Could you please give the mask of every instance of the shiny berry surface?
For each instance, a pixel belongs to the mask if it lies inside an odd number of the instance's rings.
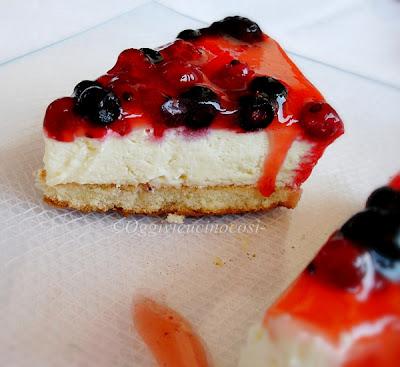
[[[258,24],[254,22],[247,18],[239,16],[232,16],[224,18],[222,21],[215,22],[207,29],[205,29],[205,33],[214,34],[218,34],[227,35],[242,41],[249,42],[257,42],[262,40],[262,32]]]
[[[201,31],[199,30],[188,29],[181,31],[177,36],[177,38],[184,40],[192,40],[197,38],[201,36]]]
[[[362,282],[368,271],[374,271],[371,267],[371,261],[370,256],[366,250],[361,247],[355,245],[350,241],[337,234],[331,238],[323,247],[312,262],[313,274],[321,280],[326,282],[331,285],[347,290],[357,290],[362,286]]]
[[[164,64],[161,70],[162,76],[178,90],[183,89],[196,84],[203,82],[204,78],[202,73],[199,68],[195,66],[188,63],[184,63],[183,61],[171,61]]]
[[[227,90],[234,91],[239,91],[246,90],[249,81],[254,74],[254,71],[251,70],[248,65],[239,61],[235,59],[225,64],[212,76],[212,81],[220,87]]]
[[[75,86],[73,93],[73,95],[75,98],[79,98],[83,91],[88,88],[91,87],[101,87],[100,83],[99,83],[96,81],[87,80],[83,80]]]
[[[195,86],[181,94],[180,98],[188,107],[188,111],[185,120],[185,125],[190,128],[195,129],[201,129],[209,126],[216,115],[219,108],[220,108],[217,94],[209,88],[204,86]]]
[[[383,187],[379,188],[372,193],[369,197],[366,203],[366,207],[369,208],[373,207],[391,212],[400,214],[400,191],[394,189],[388,186]]]
[[[398,244],[397,233],[400,227],[400,217],[392,213],[375,208],[369,208],[356,214],[352,217],[342,226],[341,230],[344,236],[349,239],[357,242],[367,248],[372,248],[379,252],[388,254],[388,255],[396,257],[400,255],[400,247],[398,248]]]
[[[163,57],[160,52],[149,48],[141,48],[140,50],[148,59],[152,64],[156,64],[161,62],[163,61]]]
[[[263,93],[267,96],[272,99],[276,99],[279,97],[287,97],[288,93],[287,88],[278,80],[274,78],[266,76],[261,76],[253,79],[250,84],[249,89],[253,92]]]
[[[186,63],[191,63],[202,64],[204,56],[204,49],[196,47],[193,43],[178,39],[178,40],[159,51],[163,56],[166,62],[170,61],[173,62],[178,61]]]
[[[300,118],[300,124],[308,135],[313,138],[322,140],[331,138],[335,136],[341,135],[344,131],[343,123],[337,113],[328,103],[322,102],[310,102],[304,106]]]
[[[96,85],[84,89],[77,99],[76,104],[76,109],[79,114],[88,118],[95,123],[103,125],[110,124],[120,116],[120,103],[118,97],[116,97],[114,93]]]
[[[373,259],[374,265],[378,273],[379,273],[385,278],[391,281],[398,282],[400,283],[400,258],[394,259],[372,249],[371,254]],[[397,245],[399,245],[399,241],[397,241]]]
[[[168,126],[176,127],[184,124],[187,117],[190,105],[189,107],[186,101],[187,100],[174,98],[175,99],[168,99],[161,107],[161,111],[165,119]]]
[[[239,123],[243,130],[248,131],[253,131],[265,128],[270,124],[274,118],[274,108],[269,98],[267,98],[262,95],[247,95],[240,98]]]

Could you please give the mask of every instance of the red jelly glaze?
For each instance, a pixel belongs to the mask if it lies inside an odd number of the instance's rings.
[[[350,291],[344,287],[337,286],[333,280],[331,284],[326,276],[319,277],[317,269],[313,272],[309,269],[304,271],[294,283],[284,294],[267,312],[263,323],[267,325],[269,319],[283,314],[289,314],[295,319],[302,321],[318,332],[324,335],[334,343],[338,342],[340,334],[344,332],[349,332],[354,328],[378,322],[389,317],[393,320],[380,330],[376,331],[373,335],[360,338],[352,346],[348,352],[343,367],[370,367],[397,366],[400,359],[400,350],[398,342],[400,338],[400,284],[383,278],[377,274],[373,277],[367,293],[362,297],[360,295],[363,290],[360,288],[355,292]],[[332,259],[348,255],[347,243],[336,247],[338,253]],[[331,252],[329,240],[317,257],[326,249]],[[333,236],[331,240],[337,240],[337,236]],[[354,251],[360,251],[357,246]]]
[[[141,300],[134,305],[132,310],[134,325],[138,332],[152,352],[160,367],[207,367],[211,366],[201,340],[194,332],[189,322],[175,311],[164,305],[147,298]]]
[[[396,190],[399,190],[400,192],[400,173],[398,173],[395,177],[394,176],[390,182],[389,186]]]
[[[319,252],[312,262],[310,268],[315,276],[330,285],[355,292],[360,290],[363,285],[363,280],[366,276],[367,272],[374,273],[374,269],[371,257],[366,250],[360,246],[354,245],[351,241],[346,239],[339,233],[332,236]]]
[[[122,109],[121,117],[106,127],[99,127],[74,112],[72,97],[60,98],[48,106],[44,121],[44,129],[49,137],[61,141],[71,142],[77,137],[104,138],[108,132],[113,132],[121,136],[128,134],[135,128],[141,126],[153,127],[155,138],[161,138],[168,127],[163,120],[160,110],[161,105],[168,97],[176,97],[189,86],[197,83],[208,86],[218,94],[222,108],[233,113],[228,114],[218,113],[210,127],[214,129],[227,129],[240,133],[245,133],[238,125],[237,120],[238,98],[245,93],[248,84],[252,77],[259,75],[268,75],[282,81],[288,89],[288,99],[283,106],[284,116],[291,115],[298,120],[305,103],[312,101],[324,102],[322,95],[304,76],[275,41],[264,34],[262,41],[250,44],[225,36],[203,36],[190,42],[177,40],[160,51],[164,58],[162,63],[151,65],[138,50],[128,49],[121,53],[116,64],[109,72],[97,79],[103,86],[112,90],[120,98]],[[315,140],[306,135],[299,124],[287,125],[279,122],[277,118],[266,128],[271,148],[265,162],[264,174],[259,182],[260,191],[266,196],[274,192],[276,177],[294,140],[299,139],[310,141],[313,145],[309,159],[303,160],[293,183],[294,188],[299,187],[308,177],[326,147],[344,131],[341,131],[325,140]],[[232,60],[239,60],[240,64],[229,66]]]

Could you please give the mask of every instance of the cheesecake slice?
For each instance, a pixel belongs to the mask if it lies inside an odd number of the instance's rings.
[[[106,74],[93,81],[85,80],[77,84],[71,97],[59,98],[48,106],[44,120],[44,168],[39,172],[38,180],[46,202],[59,207],[67,207],[87,211],[119,210],[125,214],[159,214],[174,213],[182,215],[222,214],[258,211],[280,206],[295,207],[300,197],[301,185],[308,177],[327,146],[343,133],[343,124],[335,110],[326,102],[321,94],[303,75],[276,42],[262,32],[257,24],[246,18],[236,16],[226,18],[203,29],[182,31],[175,41],[156,50],[147,48],[123,50],[116,63]]]
[[[373,192],[367,202],[366,209],[350,218],[340,230],[333,234],[314,259],[293,284],[266,313],[262,324],[253,326],[249,333],[246,347],[242,350],[239,367],[322,367],[397,367],[400,361],[400,178],[400,174],[389,186],[383,187]]]

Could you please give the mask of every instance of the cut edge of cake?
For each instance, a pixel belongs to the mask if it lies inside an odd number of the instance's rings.
[[[195,186],[162,186],[154,187],[148,184],[130,185],[98,184],[85,184],[69,183],[50,186],[46,184],[46,170],[40,170],[37,175],[37,184],[44,194],[44,201],[53,206],[61,208],[71,208],[86,212],[105,212],[115,210],[125,215],[138,214],[155,215],[174,214],[187,216],[220,215],[262,211],[281,206],[288,208],[295,208],[301,196],[301,190],[287,187],[276,188],[273,194],[267,197],[263,196],[256,185],[226,185],[199,187]]]

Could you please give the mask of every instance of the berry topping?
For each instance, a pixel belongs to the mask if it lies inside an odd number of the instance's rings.
[[[197,85],[184,92],[180,97],[185,98],[190,100],[193,101],[204,103],[211,103],[218,102],[218,97],[216,93],[206,86]]]
[[[166,60],[174,60],[172,61],[181,60],[188,62],[198,60],[203,56],[202,51],[189,42],[179,39],[167,47],[161,50],[160,52]]]
[[[343,123],[337,113],[328,103],[322,102],[311,102],[304,105],[300,118],[300,124],[309,136],[316,139],[326,139],[343,134],[344,130]]]
[[[400,214],[400,192],[388,186],[387,186],[376,189],[370,196],[367,201],[366,206],[368,208],[373,207],[377,208],[391,212]]]
[[[254,22],[247,18],[239,16],[232,16],[224,18],[222,21],[212,23],[210,27],[203,29],[203,33],[214,34],[225,34],[242,41],[247,42],[257,42],[262,40],[263,34],[258,24]]]
[[[309,272],[320,279],[328,283],[349,291],[355,290],[362,285],[362,281],[368,271],[372,271],[370,254],[362,248],[354,245],[351,241],[347,240],[339,235],[335,235],[330,238],[317,255],[308,268]]]
[[[349,239],[357,242],[365,247],[372,249],[387,257],[400,260],[400,217],[397,215],[384,210],[382,210],[375,208],[369,208],[356,214],[352,217],[343,225],[341,230],[344,236]]]
[[[391,187],[396,190],[400,191],[400,174],[397,174],[395,177],[394,176],[390,182],[390,187]]]
[[[165,63],[162,68],[162,73],[167,82],[177,88],[186,88],[190,86],[203,81],[203,76],[200,70],[196,67],[190,64],[179,61],[172,61]]]
[[[175,99],[168,99],[161,107],[161,112],[165,119],[167,125],[172,127],[177,126],[184,124],[186,118],[188,113],[188,107],[185,100]]]
[[[254,131],[260,129],[266,128],[273,120],[275,114],[273,105],[270,100],[270,99],[261,94],[254,95],[246,95],[241,97],[239,101],[240,105],[239,116],[239,124],[242,129],[246,131]]]
[[[243,63],[235,59],[226,64],[213,76],[212,80],[219,86],[223,88],[228,90],[237,91],[246,89],[247,83],[248,81],[254,73],[247,64]]]
[[[83,80],[75,86],[73,93],[73,95],[75,98],[79,98],[83,91],[92,86],[101,87],[101,86],[97,81]]]
[[[185,125],[193,129],[198,129],[208,127],[216,115],[219,108],[220,108],[217,94],[208,87],[196,85],[180,95],[180,99],[188,106],[188,111],[185,120]]]
[[[131,93],[127,92],[123,92],[122,97],[125,101],[132,101],[133,99],[133,95]]]
[[[374,263],[375,269],[386,278],[395,281],[400,281],[400,260],[394,260],[383,255],[376,251],[371,251],[372,258]]]
[[[187,29],[182,31],[178,34],[177,38],[184,40],[192,40],[197,38],[201,36],[201,31],[199,30]]]
[[[149,48],[141,48],[140,50],[148,59],[152,64],[156,64],[161,62],[163,61],[163,57],[160,52],[157,51]]]
[[[114,67],[108,71],[108,75],[109,74],[113,75],[121,73],[128,73],[134,77],[142,77],[143,73],[149,70],[154,67],[154,66],[150,59],[144,56],[144,53],[137,49],[130,48],[132,49],[127,49],[121,52]]]
[[[275,99],[279,97],[287,97],[287,88],[278,80],[274,78],[266,76],[261,76],[254,78],[251,82],[249,86],[250,91],[260,93],[267,95],[270,99]]]
[[[98,86],[94,86],[87,88],[81,93],[76,102],[76,111],[83,116],[87,117],[94,122],[103,125],[109,124],[115,120],[120,116],[120,104],[119,100],[114,93]]]
[[[246,18],[238,17],[228,17],[206,29],[182,31],[178,39],[160,49],[128,49],[121,52],[114,67],[94,82],[86,81],[78,86],[70,100],[55,103],[45,115],[44,128],[47,135],[61,141],[72,141],[77,137],[102,138],[111,131],[125,137],[135,129],[150,127],[154,138],[162,138],[170,127],[187,127],[183,130],[208,128],[243,133],[266,128],[271,124],[268,138],[271,142],[265,157],[263,173],[256,184],[263,196],[271,195],[275,190],[277,177],[293,142],[302,139],[311,140],[310,159],[303,159],[289,184],[297,189],[307,178],[316,162],[336,136],[325,140],[307,138],[305,132],[299,128],[300,124],[292,125],[299,120],[300,112],[306,102],[322,100],[321,94],[301,73],[274,40],[264,35],[255,23]],[[279,110],[276,96],[285,96],[289,97],[285,105],[279,98]],[[202,135],[204,131],[192,131],[190,135]],[[277,76],[279,80],[267,76]]]

